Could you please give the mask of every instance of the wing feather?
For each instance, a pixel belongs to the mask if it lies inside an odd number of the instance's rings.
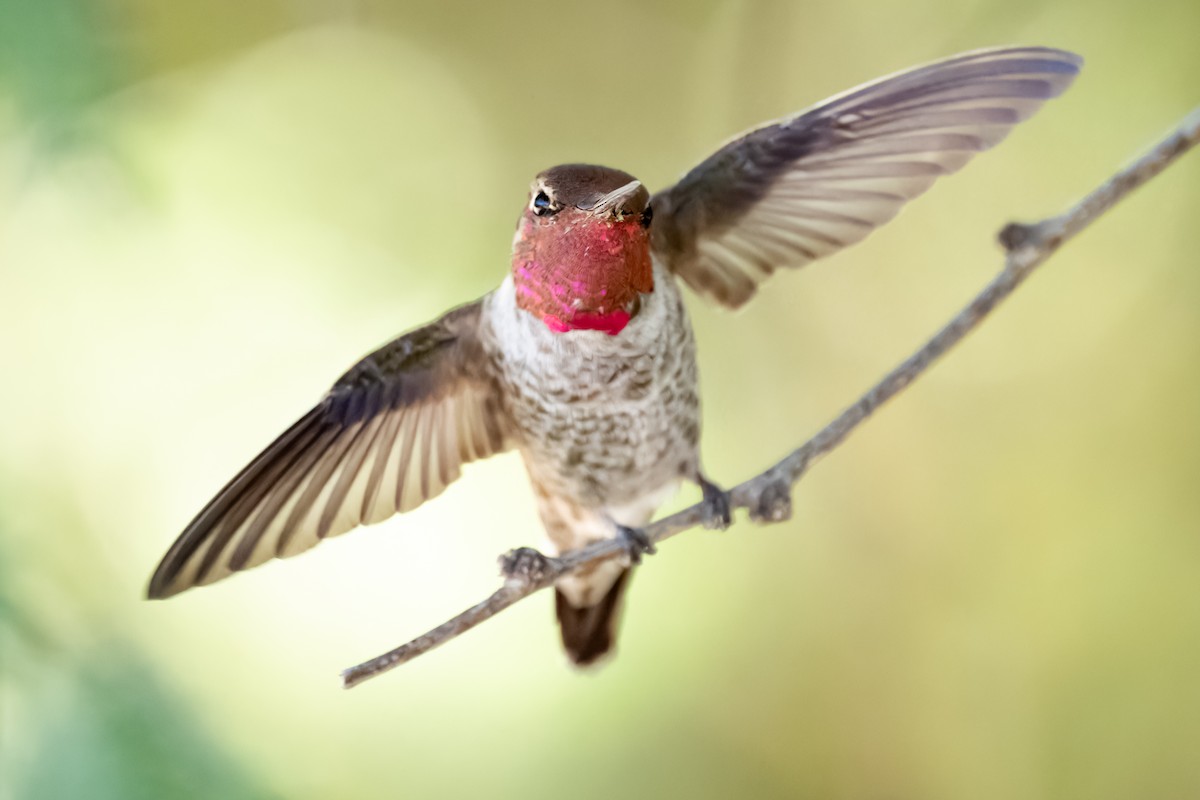
[[[955,172],[977,154],[999,143],[1013,127],[1070,86],[1082,63],[1077,55],[1049,48],[1019,47],[977,51],[893,75],[842,94],[802,113],[755,129],[731,141],[650,202],[656,214],[651,239],[655,254],[696,291],[732,308],[742,305],[776,268],[796,268],[855,243],[895,216],[903,204],[925,191],[940,176]]]
[[[165,556],[150,582],[150,597],[167,597],[196,585],[206,584],[277,557],[288,557],[311,548],[321,540],[415,507],[441,492],[460,475],[462,464],[496,453],[507,446],[488,361],[477,337],[482,305],[477,303],[454,310],[435,323],[400,337],[363,360],[339,380],[320,403],[300,419],[246,467],[191,522]]]

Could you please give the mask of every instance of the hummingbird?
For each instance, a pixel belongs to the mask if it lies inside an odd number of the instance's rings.
[[[165,598],[277,558],[293,556],[331,537],[412,509],[443,492],[467,463],[507,450],[520,451],[552,553],[561,554],[604,538],[621,537],[629,556],[597,564],[557,582],[555,604],[564,650],[575,665],[589,665],[609,653],[631,570],[652,547],[640,530],[683,481],[699,484],[710,527],[730,524],[729,495],[706,477],[700,458],[701,421],[695,344],[680,284],[730,310],[742,307],[775,270],[794,269],[858,242],[943,175],[954,172],[1071,85],[1083,61],[1072,53],[1044,47],[1007,47],[969,52],[880,79],[734,137],[669,187],[654,193],[625,171],[588,164],[565,164],[545,170],[534,178],[512,242],[510,268],[497,289],[371,352],[337,380],[321,400],[221,489],[173,543],[150,580],[149,598]]]

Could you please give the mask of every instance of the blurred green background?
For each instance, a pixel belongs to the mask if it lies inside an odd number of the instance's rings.
[[[0,798],[525,797],[1103,798],[1200,796],[1200,226],[1200,158],[1193,154],[1071,244],[973,337],[800,483],[790,524],[685,534],[661,549],[634,580],[617,659],[597,672],[572,672],[559,651],[549,595],[534,598],[440,650],[350,693],[339,689],[338,670],[426,630],[494,589],[496,554],[541,539],[524,474],[515,455],[474,466],[441,498],[415,513],[164,604],[143,602],[144,581],[175,535],[215,490],[371,347],[495,286],[507,269],[510,234],[534,172],[567,159],[612,164],[661,188],[733,133],[884,73],[978,46],[1024,42],[1069,47],[1088,58],[1080,81],[1000,147],[939,186],[863,245],[802,272],[782,275],[739,315],[692,305],[700,347],[709,472],[726,485],[750,476],[809,435],[954,312],[1001,264],[993,234],[1008,220],[1060,211],[1181,118],[1198,100],[1200,5],[1193,0],[818,2],[394,3],[378,0],[162,3],[144,0],[3,0],[0,4],[0,338]]]

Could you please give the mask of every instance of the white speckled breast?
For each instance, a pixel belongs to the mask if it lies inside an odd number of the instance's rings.
[[[485,342],[496,365],[514,435],[540,497],[548,495],[582,509],[610,512],[656,494],[661,498],[663,488],[694,475],[698,465],[699,414],[694,339],[675,278],[655,264],[655,291],[642,296],[640,311],[615,337],[598,331],[551,332],[540,319],[516,307],[512,279],[507,279],[484,303]]]

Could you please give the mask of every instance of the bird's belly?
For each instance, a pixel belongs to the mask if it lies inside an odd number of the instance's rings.
[[[521,449],[531,477],[540,492],[554,495],[586,509],[613,509],[635,503],[643,497],[692,473],[695,467],[697,451],[695,437],[698,426],[698,407],[693,389],[684,392],[692,401],[660,393],[633,404],[618,396],[607,397],[596,403],[530,403],[514,413],[515,421],[524,434]]]
[[[654,292],[643,296],[641,310],[618,335],[586,330],[558,333],[549,331],[542,321],[510,305],[511,279],[501,286],[492,303],[491,324],[495,332],[495,358],[510,426],[539,496],[552,496],[582,511],[607,513],[635,503],[683,477],[692,477],[697,467],[700,420],[694,340],[681,297],[670,275],[659,271]]]

